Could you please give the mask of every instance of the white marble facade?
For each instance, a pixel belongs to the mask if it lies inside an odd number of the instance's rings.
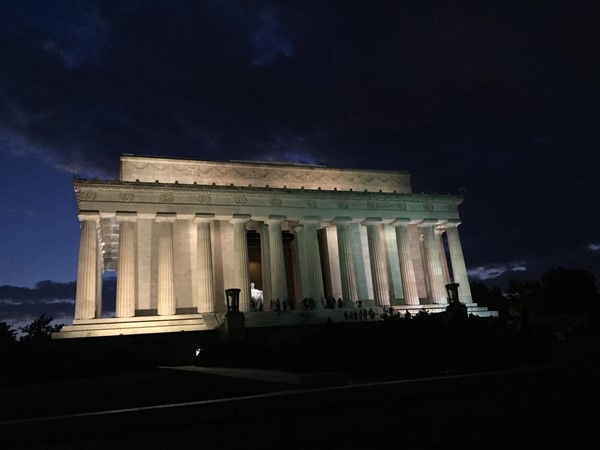
[[[81,230],[77,293],[74,324],[93,324],[102,317],[100,279],[105,270],[117,271],[116,320],[130,318],[129,322],[212,314],[226,311],[225,288],[240,288],[240,310],[250,311],[251,285],[263,291],[263,306],[266,311],[276,299],[298,302],[310,296],[319,308],[322,298],[342,298],[345,307],[354,307],[360,299],[364,305],[439,305],[447,302],[445,284],[453,280],[460,284],[460,300],[466,304],[472,302],[458,230],[460,196],[417,194],[412,192],[409,173],[400,171],[336,169],[321,166],[241,161],[219,162],[171,159],[122,155],[119,180],[74,180]]]

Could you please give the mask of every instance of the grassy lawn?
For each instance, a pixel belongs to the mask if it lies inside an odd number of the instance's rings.
[[[156,368],[147,370],[45,383],[12,386],[0,388],[0,420],[10,420],[51,416],[176,403],[227,398],[273,392],[289,389],[296,386],[282,383],[243,379],[169,369]]]

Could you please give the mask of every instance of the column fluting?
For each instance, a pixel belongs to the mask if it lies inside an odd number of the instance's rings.
[[[239,307],[241,312],[250,311],[250,286],[249,263],[246,229],[246,225],[251,216],[243,214],[234,214],[230,222],[233,226],[234,236],[234,277],[236,285],[231,288],[240,288]]]
[[[352,222],[352,218],[342,217],[333,219],[332,224],[336,226],[337,237],[342,291],[344,306],[349,307],[354,306],[358,298],[355,272],[352,251],[351,237],[349,228],[349,224]]]
[[[375,305],[380,306],[390,306],[389,281],[385,257],[385,250],[383,247],[384,243],[380,236],[380,231],[379,226],[382,222],[382,218],[368,218],[361,223],[367,227],[367,235],[371,273],[372,279]]]
[[[214,219],[214,214],[201,214],[199,213],[195,215],[194,221],[197,225],[197,311],[200,313],[211,313],[215,311],[214,278],[213,270],[212,251],[211,224]]]
[[[309,296],[315,300],[315,307],[322,308],[321,299],[324,298],[324,288],[317,232],[317,227],[320,221],[320,217],[306,216],[300,222],[304,228],[304,237],[306,245],[308,285],[310,286]]]
[[[272,281],[270,265],[270,246],[269,227],[265,224],[261,224],[259,227],[259,231],[261,238],[261,267],[262,277],[263,299],[263,307],[264,311],[270,311],[272,295],[271,294],[271,289]]]
[[[135,234],[136,218],[136,213],[117,213],[116,219],[119,224],[119,256],[117,272],[116,317],[133,317],[135,314],[135,302],[136,298],[135,279],[135,244],[136,238]]]
[[[173,225],[177,216],[173,213],[158,213],[156,217],[156,222],[158,226],[158,278],[157,282],[158,298],[158,315],[176,315],[176,308],[174,292],[174,272],[173,249]]]
[[[281,225],[285,217],[281,216],[270,216],[266,222],[269,228],[270,258],[271,280],[271,294],[273,299],[279,299],[281,303],[288,298],[286,273]]]
[[[448,245],[450,254],[451,264],[454,281],[459,284],[458,292],[459,296],[459,300],[463,303],[472,303],[472,294],[470,288],[467,271],[461,244],[458,231],[458,226],[462,222],[458,221],[448,221],[445,225],[448,241]]]
[[[410,249],[408,230],[409,219],[397,218],[392,224],[395,228],[398,251],[404,299],[407,305],[419,305],[419,299],[415,272]]]
[[[431,300],[434,304],[447,304],[448,302],[443,276],[443,272],[440,260],[439,240],[435,234],[434,227],[437,223],[437,220],[423,220],[418,226],[423,230],[423,239],[425,254],[425,263],[430,290]]]
[[[94,319],[96,312],[96,308],[98,257],[97,253],[98,249],[98,236],[99,212],[83,212],[79,214],[80,226],[80,244],[78,266],[78,271],[76,293],[75,312],[74,319]]]

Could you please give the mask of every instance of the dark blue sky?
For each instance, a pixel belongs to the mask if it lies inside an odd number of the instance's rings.
[[[600,1],[405,2],[131,1],[0,1],[0,225],[4,242],[0,267],[0,321],[51,309],[56,315],[71,314],[72,304],[50,295],[49,285],[35,286],[41,280],[70,284],[76,277],[78,226],[72,179],[74,173],[84,177],[117,178],[120,153],[218,160],[238,159],[312,162],[330,166],[409,170],[415,192],[463,193],[461,239],[472,279],[503,287],[509,278],[536,279],[553,266],[589,270],[600,278],[600,175]]]

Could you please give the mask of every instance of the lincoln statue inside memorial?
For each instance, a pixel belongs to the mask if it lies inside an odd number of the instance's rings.
[[[244,161],[204,161],[121,155],[119,180],[73,180],[81,232],[74,321],[52,337],[59,338],[206,330],[218,327],[227,311],[226,289],[239,289],[239,309],[243,314],[277,318],[274,305],[285,303],[292,314],[300,311],[303,299],[311,299],[315,315],[323,314],[327,299],[341,300],[342,310],[364,307],[376,310],[387,306],[413,313],[423,309],[433,312],[443,311],[448,304],[447,283],[459,283],[458,296],[472,314],[491,314],[473,303],[458,231],[460,196],[413,194],[409,172],[399,171],[328,168],[324,166]],[[114,312],[102,312],[102,278],[104,271],[117,271],[116,307]]]

